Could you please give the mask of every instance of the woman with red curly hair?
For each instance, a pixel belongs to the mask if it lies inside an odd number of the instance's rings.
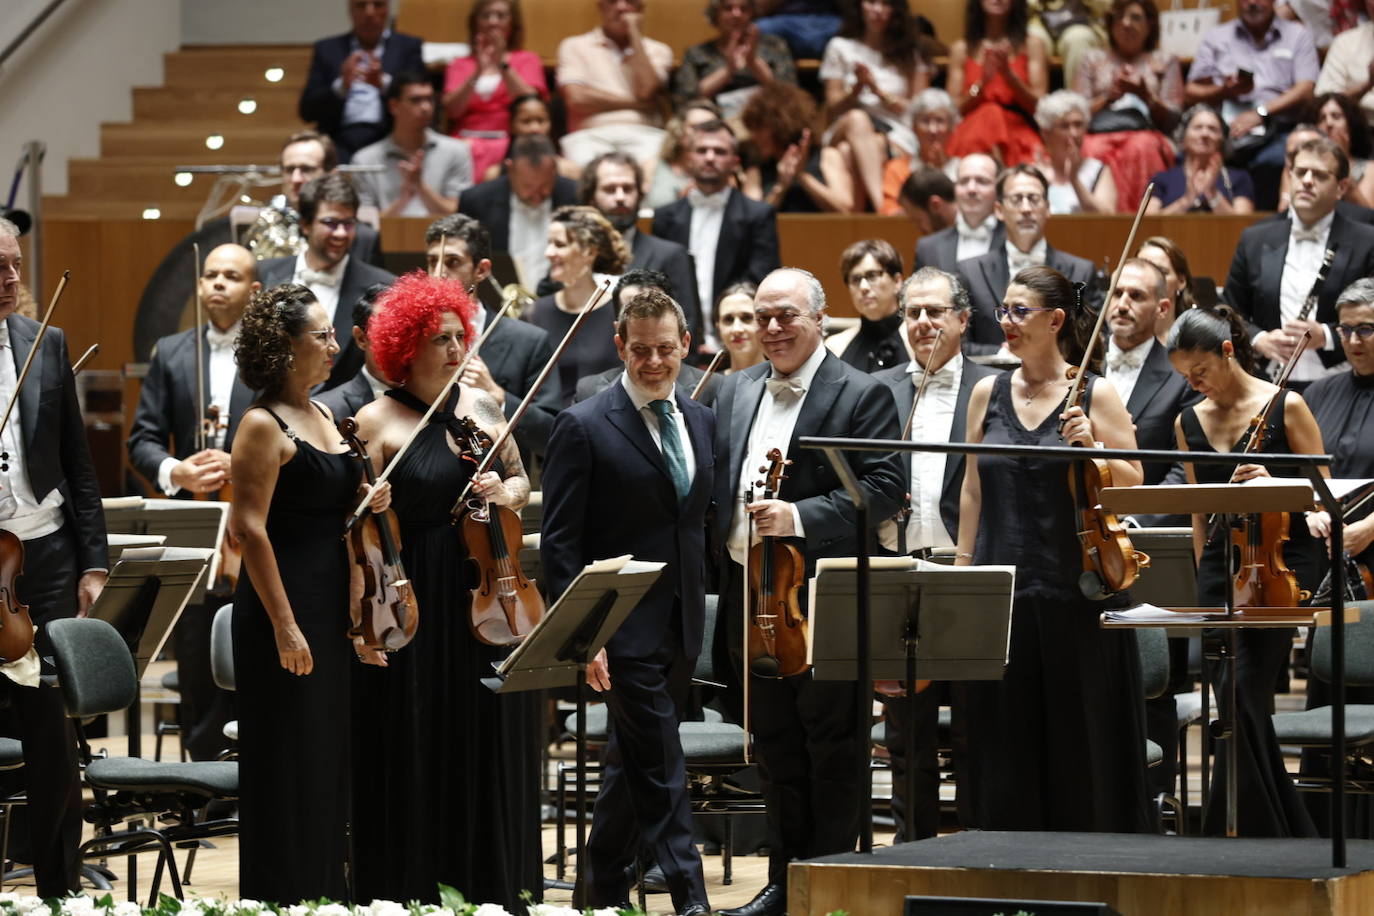
[[[354,679],[354,831],[356,899],[437,901],[439,883],[459,889],[467,898],[517,909],[522,890],[541,896],[538,717],[532,694],[498,696],[480,683],[505,652],[478,642],[469,631],[469,590],[473,585],[461,528],[450,523],[449,510],[473,473],[474,463],[460,458],[453,432],[458,418],[469,417],[495,442],[506,427],[502,409],[480,388],[456,384],[391,472],[392,506],[400,522],[402,559],[421,610],[420,625],[412,643],[394,653],[359,651],[370,667]],[[379,369],[397,385],[357,412],[360,434],[378,471],[393,459],[454,373],[475,338],[473,320],[477,308],[460,283],[415,272],[398,279],[378,300],[367,332]],[[529,499],[530,485],[512,438],[503,445],[497,465],[474,482],[473,497],[519,510]]]

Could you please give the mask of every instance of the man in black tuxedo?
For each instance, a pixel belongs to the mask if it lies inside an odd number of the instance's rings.
[[[675,300],[676,287],[666,274],[659,270],[636,268],[623,274],[612,291],[611,304],[618,316],[622,304],[633,299],[647,288],[658,289]],[[573,399],[574,403],[590,398],[615,382],[623,371],[616,367],[596,374],[585,376],[578,380]],[[689,399],[704,375],[704,371],[683,362],[677,377],[676,388]],[[704,406],[712,406],[722,376],[713,374],[698,399]]]
[[[704,621],[706,512],[715,483],[712,444],[715,420],[710,411],[673,390],[678,370],[691,345],[683,313],[670,296],[649,289],[626,304],[616,323],[616,346],[625,367],[620,382],[559,414],[549,444],[541,550],[549,594],[561,595],[588,562],[627,554],[668,565],[588,669],[588,685],[605,695],[612,719],[601,790],[593,814],[584,879],[585,904],[593,907],[625,905],[629,890],[627,874],[642,838],[662,868],[677,913],[709,913],[700,857],[693,841],[683,756],[678,730],[693,664],[702,647]]]
[[[1263,221],[1246,229],[1239,240],[1224,289],[1224,299],[1246,319],[1252,330],[1254,350],[1281,366],[1293,352],[1304,330],[1310,332],[1306,352],[1298,361],[1290,378],[1302,386],[1325,374],[1325,370],[1346,361],[1334,329],[1338,294],[1354,280],[1374,275],[1374,227],[1353,222],[1335,210],[1349,183],[1349,161],[1344,151],[1326,138],[1314,138],[1298,144],[1289,167],[1290,194],[1289,221]],[[1333,255],[1318,294],[1315,311],[1302,321],[1298,317],[1318,277],[1327,252]]]
[[[932,266],[953,274],[959,261],[983,255],[1002,246],[1005,240],[1005,230],[994,212],[996,183],[998,168],[995,160],[986,154],[976,153],[961,158],[954,187],[954,199],[957,212],[953,226],[941,229],[918,239],[913,267]]]
[[[687,196],[655,211],[653,222],[653,235],[685,246],[693,257],[703,336],[699,343],[698,352],[713,352],[722,346],[715,329],[715,303],[726,286],[745,280],[756,283],[780,265],[776,215],[770,206],[750,199],[728,184],[738,165],[737,141],[732,129],[722,121],[708,121],[690,132],[688,166],[695,187]]]
[[[855,721],[855,683],[814,680],[809,672],[782,678],[755,675],[744,670],[742,586],[751,526],[755,535],[783,538],[802,552],[808,580],[819,558],[855,555],[854,506],[828,461],[819,453],[799,450],[796,439],[807,435],[897,439],[901,432],[895,403],[888,386],[838,359],[821,343],[825,298],[820,282],[807,271],[786,267],[768,275],[760,285],[754,305],[767,362],[729,375],[716,400],[716,538],[726,547],[721,588],[724,632],[733,666],[721,666],[751,678],[749,716],[761,770],[769,831],[770,858],[767,884],[749,904],[722,913],[732,916],[781,916],[786,910],[786,872],[789,861],[851,851],[858,836],[862,803],[858,765],[869,754],[869,723]],[[906,477],[895,454],[864,452],[850,455],[856,478],[868,497],[870,517],[876,522],[896,513]],[[775,499],[750,499],[753,484],[773,447],[792,461]],[[798,602],[804,610],[808,604],[804,587]]]
[[[347,33],[315,42],[308,78],[298,105],[302,121],[317,123],[320,130],[335,139],[342,161],[348,162],[353,152],[383,138],[390,129],[390,119],[382,97],[394,74],[424,70],[421,39],[391,31],[388,26],[390,13],[389,0],[346,0],[353,28]]]
[[[46,626],[50,620],[84,615],[101,592],[108,575],[108,548],[99,488],[91,458],[64,332],[50,326],[33,357],[27,378],[0,442],[9,459],[0,470],[0,526],[23,541],[24,559],[20,593],[38,630],[34,648],[39,660],[53,655]],[[39,897],[65,897],[79,888],[82,795],[75,734],[55,684],[22,685],[0,678],[8,698],[0,732],[22,741],[25,765],[6,781],[12,788],[27,790],[26,831],[16,833],[10,856],[32,864]],[[22,258],[16,225],[0,218],[0,400],[11,401],[22,365],[35,347],[39,323],[16,314]]]
[[[1054,268],[1074,282],[1086,284],[1084,299],[1094,306],[1101,305],[1101,294],[1094,287],[1095,269],[1090,261],[1052,248],[1045,242],[1044,233],[1049,216],[1048,181],[1038,167],[1021,165],[1003,171],[997,180],[995,212],[1005,229],[1006,241],[980,257],[959,262],[957,270],[970,295],[973,306],[966,351],[972,354],[994,354],[1003,347],[1004,337],[993,310],[1001,304],[1011,277],[1025,267],[1045,265]]]
[[[505,174],[467,189],[459,197],[458,212],[477,219],[489,232],[492,251],[509,253],[520,272],[520,283],[531,290],[549,272],[545,254],[549,221],[554,208],[578,203],[577,183],[557,174],[557,155],[552,143],[544,135],[530,135],[513,139],[507,158]]]
[[[911,413],[915,395],[926,373],[931,374],[911,422],[909,438],[913,441],[964,441],[969,394],[980,379],[997,372],[962,357],[962,339],[968,325],[972,302],[956,275],[933,267],[922,267],[903,283],[898,298],[905,332],[915,358],[907,364],[879,371],[874,375],[891,389],[903,425]],[[910,698],[895,695],[886,699],[886,738],[893,771],[893,805],[899,841],[923,839],[938,834],[939,818],[938,712],[948,693],[945,684],[935,684]],[[912,453],[902,456],[910,510],[903,544],[899,542],[897,526],[902,519],[883,523],[878,534],[884,547],[897,552],[956,546],[960,499],[966,456]],[[907,734],[915,728],[916,797],[908,798],[907,767]],[[903,819],[910,804],[914,810],[914,833],[908,836]]]
[[[222,245],[208,253],[198,282],[208,325],[162,338],[155,346],[127,442],[130,464],[163,495],[184,498],[217,493],[229,481],[231,441],[241,415],[254,400],[254,393],[240,380],[233,352],[243,312],[260,286],[252,253],[239,245]],[[185,608],[173,632],[181,701],[177,709],[184,743],[193,760],[213,760],[228,745],[222,728],[233,717],[231,696],[215,684],[211,671],[210,634],[214,612],[229,596],[216,582],[205,603]],[[203,404],[197,404],[197,347],[201,352]],[[203,444],[199,434],[202,421],[212,410],[216,419],[206,426]]]
[[[322,393],[316,400],[328,407],[336,424],[348,417],[354,417],[361,408],[383,394],[391,385],[385,378],[376,363],[367,334],[368,327],[374,312],[375,299],[388,288],[380,283],[368,288],[353,307],[352,314],[353,326],[351,335],[354,343],[363,354],[364,363],[351,380]]]
[[[552,358],[554,346],[546,331],[509,315],[501,321],[466,368],[461,383],[484,389],[510,419],[546,364]],[[483,224],[461,213],[439,218],[428,227],[426,234],[428,271],[458,281],[475,299],[491,273],[491,237]],[[555,417],[562,403],[562,393],[557,371],[550,374],[514,434],[527,468],[533,475],[537,457],[544,454]],[[495,316],[495,311],[484,305],[473,318],[477,335]]]
[[[308,182],[300,191],[300,213],[303,232],[307,240],[307,249],[297,256],[266,259],[258,263],[259,278],[265,289],[292,282],[308,287],[332,317],[340,352],[323,390],[327,390],[351,380],[363,363],[362,353],[352,339],[352,307],[372,284],[391,284],[395,276],[351,256],[350,251],[356,235],[358,199],[356,190],[346,177],[335,173]]]

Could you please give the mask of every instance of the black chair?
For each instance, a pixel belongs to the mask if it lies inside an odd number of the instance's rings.
[[[210,652],[212,676],[216,685],[222,689],[233,692],[236,688],[232,641],[232,604],[226,604],[217,610],[212,622]],[[236,719],[226,723],[223,728],[224,736],[236,744],[238,737],[238,723]],[[219,760],[237,759],[237,750],[230,748],[220,752]]]
[[[1135,630],[1145,699],[1152,699],[1163,695],[1169,687],[1169,658],[1167,638],[1164,631],[1158,628],[1143,628]],[[1156,824],[1159,832],[1163,833],[1167,810],[1174,823],[1175,834],[1183,835],[1185,831],[1184,812],[1177,798],[1172,793],[1160,793],[1155,799]],[[1162,765],[1164,758],[1163,750],[1157,743],[1146,739],[1146,756],[1147,768]]]
[[[93,756],[81,726],[82,719],[129,709],[135,702],[138,684],[134,661],[125,641],[109,623],[96,619],[59,619],[47,624],[67,716],[74,720],[84,765],[84,781],[93,791],[94,801],[84,815],[95,826],[95,837],[80,846],[83,858],[129,856],[129,900],[137,900],[135,854],[154,850],[158,856],[149,896],[149,906],[156,905],[164,866],[177,899],[184,898],[173,853],[174,848],[195,848],[201,840],[238,833],[237,817],[200,822],[199,813],[211,801],[237,801],[238,767],[234,762],[156,762],[141,758]]]

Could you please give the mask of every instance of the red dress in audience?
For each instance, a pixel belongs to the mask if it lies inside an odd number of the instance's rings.
[[[466,141],[469,145],[473,160],[473,174],[479,180],[488,167],[503,160],[509,143],[509,106],[512,100],[502,78],[496,77],[493,88],[480,85],[471,95],[466,110],[461,118],[449,124],[449,135]],[[548,91],[542,61],[536,53],[526,50],[513,50],[506,55],[509,66],[547,101]],[[453,59],[446,70],[444,93],[452,92],[464,85],[477,67],[476,59],[472,56]]]
[[[1014,107],[1015,95],[1011,86],[1001,74],[995,74],[982,84],[979,105],[966,115],[953,131],[948,146],[950,156],[960,157],[975,153],[992,154],[1008,167],[1026,163],[1034,163],[1043,145],[1038,132],[1027,114]],[[983,66],[970,55],[964,63],[964,85],[969,88],[983,79]],[[1028,82],[1028,58],[1024,50],[1010,61],[1011,69],[1024,81]]]

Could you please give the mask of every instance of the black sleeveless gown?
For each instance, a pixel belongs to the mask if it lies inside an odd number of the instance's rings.
[[[1287,837],[1316,835],[1315,827],[1287,771],[1270,718],[1277,679],[1291,651],[1294,628],[1282,629],[1240,629],[1237,642],[1237,829],[1240,836]],[[1300,588],[1313,589],[1318,583],[1318,542],[1310,536],[1302,514],[1290,515],[1289,540],[1284,549],[1285,563],[1296,572]],[[1223,607],[1226,593],[1226,550],[1230,539],[1219,537],[1204,549],[1198,572],[1198,598],[1201,606]],[[1219,745],[1207,810],[1204,814],[1204,832],[1223,835],[1226,825],[1226,773]],[[1266,428],[1262,451],[1269,453],[1291,452],[1284,422],[1284,409],[1279,404]],[[1215,452],[1191,406],[1181,413],[1181,423],[1189,451]],[[1194,475],[1198,483],[1226,483],[1233,470],[1225,466],[1194,464]],[[1225,690],[1225,668],[1221,669],[1218,690]],[[1243,450],[1249,438],[1244,436],[1232,449]],[[1285,397],[1299,397],[1290,391]],[[1283,473],[1271,467],[1271,473]]]
[[[275,413],[271,415],[298,446],[295,454],[280,470],[267,517],[267,530],[295,619],[311,648],[313,673],[299,678],[281,667],[271,622],[245,565],[235,593],[232,631],[240,737],[240,897],[286,905],[317,898],[348,899],[347,883],[350,720],[347,707],[353,652],[349,637],[348,560],[342,533],[343,520],[355,502],[362,469],[349,455],[323,452],[297,437]]]
[[[973,563],[1015,565],[1016,577],[1008,663],[1003,680],[962,683],[962,717],[967,730],[968,761],[958,787],[963,815],[973,818],[966,828],[1138,832],[1149,830],[1143,689],[1134,632],[1102,629],[1098,620],[1103,609],[1127,603],[1123,595],[1102,602],[1084,599],[1078,585],[1082,564],[1066,463],[1041,459],[979,455],[977,463],[983,501]],[[982,430],[985,444],[1063,446],[1058,427],[1062,403],[1035,429],[1024,428],[1013,407],[1010,372],[996,377]],[[1094,376],[1084,394],[1084,410],[1090,407]]]
[[[438,901],[438,883],[453,887],[474,903],[495,903],[517,912],[522,890],[542,899],[539,790],[540,740],[537,693],[497,696],[481,683],[507,651],[476,642],[469,630],[469,575],[460,528],[450,523],[449,511],[474,468],[451,450],[445,433],[458,395],[456,389],[446,411],[437,411],[392,473],[393,507],[400,521],[403,564],[414,586],[420,617],[412,644],[387,656],[388,668],[365,667],[354,675],[354,839],[357,900]],[[428,406],[401,389],[386,393],[422,414]]]

